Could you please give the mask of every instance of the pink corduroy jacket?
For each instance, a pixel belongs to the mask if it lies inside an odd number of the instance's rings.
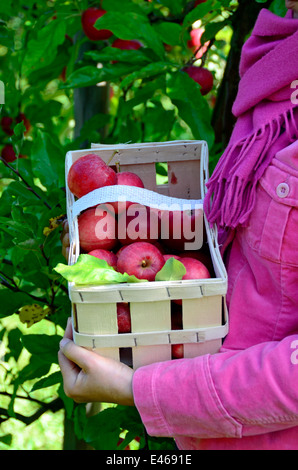
[[[133,386],[136,405],[149,435],[174,437],[180,450],[298,450],[298,140],[285,149],[278,152],[258,184],[256,203],[247,227],[237,230],[229,249],[228,272],[228,299],[230,330],[219,354],[202,356],[192,359],[184,359],[155,364],[140,368],[134,373]]]

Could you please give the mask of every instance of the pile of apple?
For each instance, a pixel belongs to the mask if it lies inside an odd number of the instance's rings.
[[[156,275],[171,256],[177,259],[184,265],[186,272],[182,280],[211,278],[212,264],[209,255],[201,251],[184,251],[185,240],[183,236],[179,239],[173,238],[178,223],[183,224],[185,214],[176,214],[155,209],[128,201],[118,201],[91,207],[82,212],[78,218],[78,224],[80,247],[82,252],[104,260],[118,272],[136,276],[140,280],[154,281]],[[105,186],[122,185],[144,188],[144,184],[139,176],[131,172],[117,172],[110,166],[97,154],[89,153],[75,161],[70,168],[67,181],[69,189],[76,198],[80,198],[92,191]],[[117,307],[118,327],[119,333],[127,333],[131,331],[129,308],[129,304],[119,303]],[[172,329],[182,328],[182,300],[177,300],[173,302],[172,321]],[[182,345],[173,345],[173,357],[182,357]],[[160,238],[164,222],[168,224],[168,239]],[[194,224],[198,214],[194,211],[188,214]],[[137,223],[132,237],[128,227],[134,224],[135,219]],[[155,230],[149,229],[153,219]],[[182,234],[184,227],[178,227]]]

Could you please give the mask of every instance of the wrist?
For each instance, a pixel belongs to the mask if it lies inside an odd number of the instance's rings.
[[[129,367],[121,363],[119,365],[119,369],[117,372],[117,377],[115,383],[115,387],[111,397],[112,399],[111,401],[120,405],[129,406],[134,406],[133,388],[132,384],[134,371]]]

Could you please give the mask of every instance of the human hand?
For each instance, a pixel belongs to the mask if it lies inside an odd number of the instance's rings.
[[[291,9],[293,10],[293,14],[294,18],[298,19],[298,0],[286,0],[286,8]]]
[[[62,225],[63,229],[61,234],[62,250],[62,255],[66,258],[64,259],[68,260],[70,244],[69,235],[69,228],[68,221],[69,220],[65,219]]]
[[[72,326],[69,319],[64,337],[60,343],[60,349],[58,353],[59,362],[64,384],[64,390],[67,396],[71,398],[78,403],[100,402],[111,403],[122,405],[133,406],[134,402],[132,388],[133,370],[129,367],[122,363],[109,358],[103,357],[94,352],[76,345],[72,340]]]

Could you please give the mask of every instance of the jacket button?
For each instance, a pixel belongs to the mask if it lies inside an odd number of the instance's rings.
[[[277,196],[281,198],[284,198],[288,196],[290,189],[287,183],[281,183],[277,186],[276,190]]]

